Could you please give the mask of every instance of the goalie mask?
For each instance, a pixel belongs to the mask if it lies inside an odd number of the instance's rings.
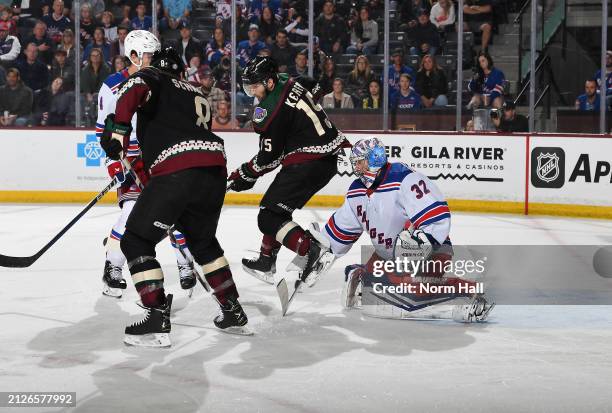
[[[387,162],[387,158],[384,145],[379,139],[375,137],[362,139],[355,143],[351,150],[350,159],[354,174],[360,179],[367,188],[371,186],[376,178],[380,170]],[[367,167],[357,164],[366,159],[367,163]]]

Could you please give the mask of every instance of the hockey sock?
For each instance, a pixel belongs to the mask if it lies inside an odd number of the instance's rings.
[[[202,266],[203,273],[206,280],[210,286],[213,292],[213,294],[221,305],[227,304],[228,298],[237,299],[239,295],[233,279],[229,264],[224,256],[222,256]]]
[[[305,231],[296,223],[292,221],[289,221],[282,226],[276,235],[276,241],[281,242],[286,247],[295,252],[301,256],[305,256],[310,248],[311,242],[310,238],[306,236]]]
[[[271,256],[275,256],[282,245],[282,244],[275,239],[273,235],[264,235],[262,241],[260,250],[262,255],[270,257]]]
[[[106,249],[107,251],[106,258],[113,266],[123,267],[125,263],[126,259],[120,247],[120,242],[125,230],[125,226],[128,218],[136,202],[132,200],[122,202],[121,213],[114,225],[107,240]]]
[[[141,256],[128,263],[134,284],[141,298],[142,304],[146,307],[159,307],[165,304],[166,299],[164,291],[164,276],[159,263],[154,257],[146,256]]]
[[[123,234],[117,232],[113,229],[107,239],[106,246],[106,260],[110,262],[113,266],[122,267],[125,263],[126,259],[120,247],[120,242]]]

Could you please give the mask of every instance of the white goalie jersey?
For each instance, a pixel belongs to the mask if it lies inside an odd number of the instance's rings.
[[[359,178],[352,183],[347,193],[344,204],[329,218],[323,233],[329,240],[334,255],[341,256],[347,253],[363,232],[369,237],[377,255],[384,259],[392,259],[394,242],[400,232],[411,223],[415,229],[420,229],[441,244],[450,242],[449,236],[451,215],[445,198],[435,184],[426,176],[402,163],[388,163],[381,171],[383,178],[379,185],[368,190]]]

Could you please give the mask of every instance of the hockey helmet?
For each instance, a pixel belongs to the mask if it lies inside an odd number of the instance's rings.
[[[244,70],[242,76],[243,87],[245,92],[248,96],[253,97],[251,90],[251,86],[261,83],[265,84],[268,79],[272,79],[276,82],[278,78],[277,77],[278,67],[276,61],[272,58],[268,56],[257,56],[249,62],[247,66]]]
[[[144,30],[132,30],[126,37],[124,43],[124,55],[129,59],[131,63],[135,65],[139,68],[142,66],[142,58],[145,52],[153,54],[161,50],[161,45],[157,37],[148,31]],[[132,60],[132,53],[136,53],[140,61],[138,65]]]
[[[154,54],[152,59],[151,66],[155,67],[161,70],[169,73],[178,77],[185,71],[185,67],[183,62],[180,56],[176,50],[172,47],[168,47],[164,49],[159,51]]]
[[[369,137],[360,140],[355,143],[351,149],[350,160],[355,174],[364,184],[368,188],[372,185],[380,170],[387,162],[387,158],[384,145],[377,137]],[[356,168],[357,163],[362,160],[367,160],[368,166],[366,170]]]

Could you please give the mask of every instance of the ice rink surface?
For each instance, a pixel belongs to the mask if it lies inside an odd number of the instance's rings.
[[[30,268],[19,270],[0,268],[0,391],[77,391],[77,412],[443,412],[612,412],[612,308],[608,306],[497,306],[486,325],[463,325],[448,321],[381,320],[364,317],[357,311],[342,311],[339,301],[344,265],[360,261],[358,247],[341,259],[318,284],[297,297],[288,316],[283,318],[274,288],[246,275],[239,264],[241,258],[260,246],[255,207],[226,207],[221,217],[219,238],[230,264],[255,336],[243,337],[221,334],[211,325],[217,304],[199,288],[189,300],[180,289],[174,255],[167,240],[158,245],[158,254],[166,275],[166,290],[175,294],[171,349],[126,348],[122,342],[124,325],[142,317],[141,309],[134,304],[138,297],[125,270],[128,291],[121,300],[101,296],[101,278],[104,261],[102,242],[118,215],[117,206],[94,207],[65,237]],[[612,221],[455,213],[450,237],[458,244],[612,244]],[[82,206],[0,205],[0,254],[31,255],[43,246]],[[325,221],[331,210],[306,209],[295,214],[296,222]],[[277,268],[283,270],[291,255],[283,250]],[[62,409],[15,409],[15,411],[62,411]]]

